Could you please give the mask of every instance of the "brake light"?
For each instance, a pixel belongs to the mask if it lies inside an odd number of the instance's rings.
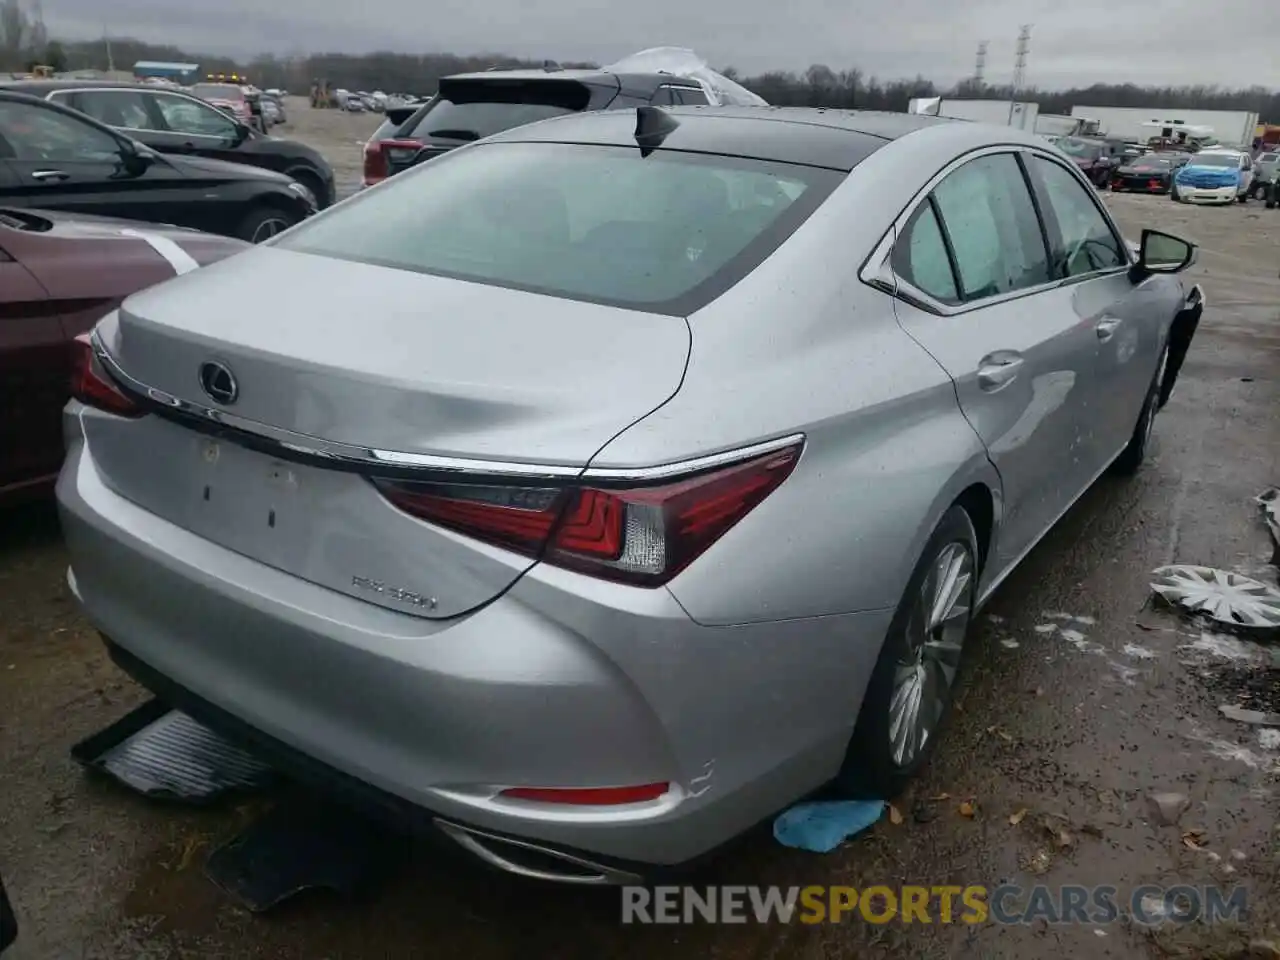
[[[83,332],[72,340],[72,368],[71,391],[73,398],[91,407],[126,417],[137,417],[142,415],[142,409],[116,387],[102,370],[94,354],[92,342],[89,334]]]
[[[386,158],[382,151],[380,141],[370,141],[365,144],[363,154],[363,181],[366,186],[371,186],[387,178],[389,174]]]
[[[618,805],[645,802],[660,798],[670,790],[670,782],[661,782],[634,786],[601,788],[546,788],[524,787],[505,789],[499,795],[505,798],[552,804],[594,806]]]
[[[578,485],[530,487],[375,480],[375,487],[395,506],[412,516],[552,564],[608,580],[648,587],[660,586],[675,577],[755,508],[789,476],[798,461],[804,443],[800,443],[717,470],[703,472],[661,483],[632,486]]]

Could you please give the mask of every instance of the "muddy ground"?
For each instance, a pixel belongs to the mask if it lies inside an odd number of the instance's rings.
[[[107,662],[64,587],[65,556],[52,510],[31,507],[0,518],[0,866],[24,928],[14,959],[286,958],[545,957],[900,958],[1228,957],[1251,937],[1280,937],[1274,906],[1280,837],[1275,828],[1280,751],[1271,735],[1219,715],[1221,703],[1280,706],[1272,654],[1147,608],[1149,570],[1172,560],[1209,564],[1274,579],[1268,537],[1250,498],[1280,479],[1277,365],[1280,361],[1280,213],[1256,205],[1200,210],[1154,197],[1110,197],[1109,201],[1134,238],[1145,224],[1185,234],[1204,245],[1193,275],[1205,285],[1210,304],[1170,405],[1158,419],[1152,459],[1134,481],[1104,480],[1088,493],[998,592],[977,631],[962,704],[931,767],[898,806],[902,823],[885,821],[825,857],[785,850],[762,829],[709,867],[699,883],[811,884],[1111,884],[1124,892],[1144,883],[1246,885],[1252,909],[1244,923],[1144,930],[1129,923],[1060,926],[785,925],[621,927],[617,893],[530,885],[425,849],[358,903],[316,895],[259,917],[236,906],[201,874],[205,855],[255,813],[231,803],[206,812],[152,803],[84,775],[67,757],[70,745],[118,718],[144,697]],[[359,145],[375,118],[314,113],[298,105],[287,133],[317,142],[349,177],[359,170]],[[1186,794],[1191,804],[1176,826],[1156,823],[1146,796],[1158,790]]]

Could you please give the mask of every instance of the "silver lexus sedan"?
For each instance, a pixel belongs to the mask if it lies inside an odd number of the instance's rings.
[[[552,119],[469,145],[373,188],[252,250],[132,296],[80,342],[58,498],[72,559],[69,583],[121,667],[176,707],[252,746],[285,770],[431,826],[489,863],[520,874],[581,883],[619,882],[702,855],[823,784],[889,796],[924,763],[946,717],[973,613],[1073,502],[1107,469],[1137,470],[1203,305],[1177,275],[1195,256],[1192,244],[1150,230],[1131,248],[1072,161],[1041,139],[1006,128],[908,115],[754,108],[643,108]]]

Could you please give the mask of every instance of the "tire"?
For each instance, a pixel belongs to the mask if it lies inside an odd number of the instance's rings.
[[[1251,194],[1247,191],[1239,195],[1238,196],[1238,203],[1244,204],[1248,202],[1251,198]]]
[[[252,209],[241,222],[234,233],[237,238],[256,244],[288,228],[297,222],[297,218],[292,213],[271,205],[261,205]]]
[[[1138,472],[1145,460],[1147,450],[1153,431],[1155,418],[1161,406],[1161,387],[1169,355],[1169,348],[1167,344],[1162,351],[1153,377],[1129,443],[1111,465],[1115,473],[1125,476],[1132,476]]]
[[[1174,202],[1182,203],[1176,185],[1170,185],[1169,196]]]
[[[927,542],[896,611],[864,696],[856,726],[835,786],[846,795],[888,799],[898,795],[917,772],[925,765],[949,714],[963,659],[963,648],[972,619],[979,570],[977,537],[971,519],[963,507],[952,505]],[[940,590],[935,569],[948,558],[953,558],[968,575],[948,610],[957,610],[957,617],[930,641],[921,628],[921,613]],[[926,721],[924,742],[915,737],[898,753],[893,743],[895,693],[904,690],[904,683],[923,683],[921,707],[928,707],[933,716]],[[900,667],[906,663],[915,664],[911,677],[904,677]],[[946,648],[938,641],[945,636]]]

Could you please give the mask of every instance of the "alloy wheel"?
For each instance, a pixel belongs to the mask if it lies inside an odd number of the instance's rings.
[[[285,220],[278,218],[270,218],[262,220],[255,229],[250,241],[255,244],[262,242],[284,231],[289,225]]]
[[[945,710],[958,669],[962,650],[969,623],[974,592],[974,560],[969,545],[959,542],[950,542],[941,548],[922,584],[906,627],[906,648],[896,667],[889,707],[889,735],[893,762],[901,767],[908,766],[919,756],[936,730]]]

